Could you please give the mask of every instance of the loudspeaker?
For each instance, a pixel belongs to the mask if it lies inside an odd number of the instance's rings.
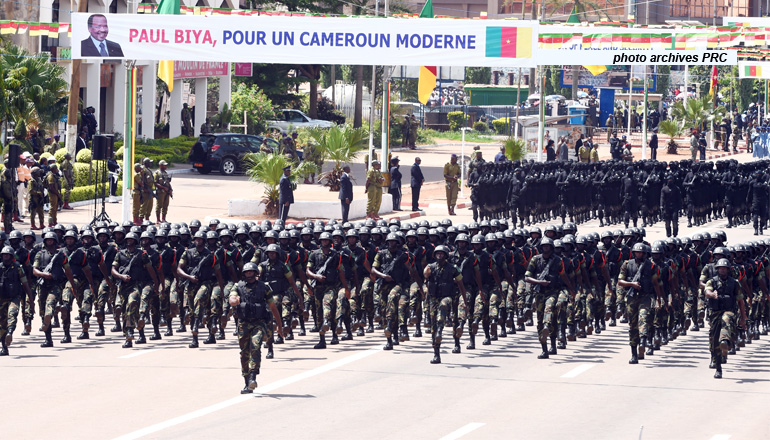
[[[8,147],[8,166],[11,170],[19,167],[20,163],[21,147],[19,144],[10,144]]]
[[[112,136],[102,135],[97,135],[93,137],[92,146],[92,160],[106,160],[112,156],[112,151],[114,138]]]

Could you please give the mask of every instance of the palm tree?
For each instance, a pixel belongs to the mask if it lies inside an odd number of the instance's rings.
[[[670,154],[677,154],[677,150],[678,146],[673,138],[680,136],[682,131],[682,127],[677,121],[673,120],[666,120],[660,122],[659,127],[660,132],[670,137],[670,139],[667,145],[667,152]]]
[[[520,160],[524,158],[527,152],[526,145],[525,141],[521,139],[517,138],[510,137],[504,142],[505,150],[505,155],[509,160],[514,161]]]
[[[278,211],[278,202],[279,192],[278,187],[280,180],[283,175],[283,169],[288,166],[292,166],[292,172],[289,177],[292,183],[296,187],[297,178],[306,176],[315,171],[315,165],[309,162],[302,162],[297,164],[279,152],[267,153],[261,152],[247,154],[244,158],[246,166],[246,173],[251,180],[265,185],[264,197],[262,201],[265,205],[265,214],[269,216],[277,215]]]
[[[334,162],[334,168],[330,171],[319,176],[320,181],[325,180],[325,185],[329,187],[331,191],[339,191],[340,187],[339,178],[341,177],[343,165],[353,160],[358,154],[366,149],[368,144],[368,132],[362,128],[355,128],[347,124],[342,126],[336,126],[326,129],[316,128],[309,130],[310,136],[320,150],[324,160],[328,160]]]

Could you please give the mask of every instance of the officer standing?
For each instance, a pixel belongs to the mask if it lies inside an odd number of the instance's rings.
[[[61,180],[57,164],[50,165],[50,171],[46,177],[46,180],[49,198],[50,207],[49,212],[49,227],[53,227],[58,223],[57,216],[59,205],[61,198]]]
[[[385,180],[380,171],[381,166],[379,161],[375,160],[372,163],[372,169],[368,171],[365,187],[365,192],[367,195],[367,218],[376,220],[380,218],[378,215],[380,209],[382,196],[382,188],[381,186]]]
[[[74,186],[74,170],[73,165],[71,162],[71,154],[67,152],[64,156],[64,160],[60,166],[60,171],[64,177],[63,200],[63,205],[62,209],[70,210],[75,209],[69,206],[69,202],[71,191]]]
[[[461,175],[461,170],[457,160],[458,159],[456,154],[452,154],[450,158],[450,162],[444,165],[443,173],[446,185],[446,192],[448,211],[449,215],[455,215],[455,207],[459,190],[459,185],[458,181]]]
[[[398,156],[391,159],[389,195],[390,193],[392,196],[393,211],[400,211],[402,174],[399,169],[400,167]]]
[[[153,174],[151,170],[152,163],[153,161],[149,158],[145,157],[143,160],[142,177],[143,184],[142,189],[142,203],[140,215],[140,223],[142,219],[146,220],[150,220],[153,204],[153,189],[154,183]]]
[[[414,163],[411,168],[411,182],[410,182],[412,198],[412,211],[419,211],[419,199],[421,187],[424,182],[424,177],[420,167],[421,161],[420,157],[416,157]]]
[[[658,129],[657,127],[653,129],[653,134],[650,140],[649,141],[649,145],[651,152],[651,156],[650,156],[652,160],[656,160],[657,158],[658,140],[657,132],[658,134]]]
[[[159,169],[154,174],[154,183],[157,190],[156,223],[166,222],[166,217],[170,200],[173,196],[173,190],[171,186],[171,175],[166,171],[168,163],[164,160],[159,161]]]
[[[249,262],[243,265],[242,273],[244,277],[229,294],[229,304],[234,307],[238,318],[238,334],[242,375],[244,379],[245,385],[240,394],[252,393],[257,387],[256,377],[259,373],[261,361],[261,348],[263,340],[267,337],[269,320],[267,310],[269,309],[276,322],[280,322],[280,317],[268,285],[257,279],[258,269],[257,264]],[[283,327],[279,325],[276,330],[283,337]]]
[[[740,313],[740,328],[746,328],[746,313],[744,300],[739,283],[730,274],[730,261],[723,257],[716,264],[718,275],[708,280],[704,292],[709,304],[710,313],[709,318],[710,325],[709,334],[709,347],[711,354],[711,367],[716,369],[714,378],[722,378],[722,365],[726,360],[728,352],[732,346],[736,333],[734,326],[736,303]]]
[[[20,264],[15,261],[15,250],[10,246],[4,246],[0,252],[2,259],[2,264],[0,264],[0,347],[0,356],[6,356],[9,354],[8,349],[12,342],[22,298],[32,298],[30,288],[24,271]]]
[[[291,173],[291,166],[283,167],[283,175],[279,182],[279,218],[285,222],[288,216],[290,205],[294,203],[293,190],[293,186],[289,177]]]
[[[133,221],[134,225],[139,225],[142,223],[141,218],[141,214],[143,191],[144,182],[142,176],[142,168],[141,164],[137,163],[134,166],[132,199],[132,207]]]
[[[353,199],[353,186],[349,175],[350,171],[350,166],[346,164],[343,168],[343,173],[340,179],[340,186],[339,197],[341,205],[341,216],[343,224],[348,221],[350,206]]]

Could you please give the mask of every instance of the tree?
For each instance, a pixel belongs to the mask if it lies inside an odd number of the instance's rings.
[[[670,137],[670,139],[667,145],[667,152],[670,154],[677,154],[677,145],[674,139],[675,138],[681,135],[682,127],[678,121],[672,120],[664,120],[659,123],[659,128],[660,132]]]
[[[757,80],[749,79],[738,79],[737,96],[739,107],[742,110],[746,110],[753,101],[753,94],[754,84]]]
[[[312,118],[317,118],[318,88],[322,66],[320,65],[315,64],[311,65],[297,65],[298,72],[302,74],[310,82],[309,101],[309,110],[308,115]]]
[[[466,77],[465,84],[491,84],[491,67],[467,67],[466,70]]]
[[[286,156],[278,152],[269,153],[261,152],[256,153],[249,153],[243,158],[246,165],[246,173],[252,181],[264,184],[265,186],[264,197],[262,201],[265,205],[265,215],[270,216],[278,215],[278,202],[279,192],[278,187],[280,180],[283,175],[283,169],[287,166],[292,166],[292,172],[289,178],[294,186],[296,185],[297,179],[308,175],[315,172],[315,166],[312,162],[303,161],[298,164],[292,161]]]
[[[668,91],[670,83],[670,79],[671,65],[658,65],[657,68],[657,92],[661,94],[663,99],[668,97]]]
[[[334,168],[330,171],[320,175],[319,180],[325,181],[325,185],[329,187],[331,191],[339,191],[340,187],[339,178],[341,177],[343,165],[355,159],[358,154],[366,149],[368,144],[368,132],[361,128],[355,128],[349,125],[335,126],[327,129],[314,128],[309,130],[309,134],[316,146],[320,151],[324,159],[334,162]]]
[[[297,67],[293,65],[279,64],[253,64],[253,72],[251,77],[238,77],[237,82],[243,83],[249,85],[257,85],[267,96],[274,105],[279,108],[297,108],[301,105],[301,100],[300,96],[290,92],[295,89],[306,80],[303,78],[288,75]]]
[[[248,123],[247,132],[251,134],[259,134],[264,132],[267,127],[267,122],[275,117],[271,102],[267,96],[255,85],[247,86],[246,84],[240,83],[232,92],[232,113],[231,117],[233,122],[237,124],[243,124],[243,115],[245,111]]]

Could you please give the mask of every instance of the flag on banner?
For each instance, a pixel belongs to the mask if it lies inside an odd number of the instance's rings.
[[[744,77],[752,77],[761,78],[762,76],[762,67],[760,66],[745,66],[744,69]]]
[[[165,60],[163,61],[159,61],[157,76],[167,84],[169,92],[173,91],[174,75],[174,61]],[[180,0],[161,0],[158,5],[157,12],[159,14],[178,15],[181,13]]]
[[[587,69],[593,76],[596,76],[608,70],[606,65],[583,65],[583,67]]]
[[[709,92],[712,96],[716,96],[717,82],[717,68],[715,64],[712,68],[711,77],[711,85],[710,92]]]
[[[16,30],[15,23],[13,23],[9,21],[3,21],[1,22],[0,23],[0,34],[11,34],[16,32]]]
[[[486,57],[521,58],[532,58],[532,28],[526,27],[493,27],[491,26],[486,28]]]
[[[423,105],[427,105],[429,99],[436,86],[437,74],[437,70],[436,66],[421,66],[418,81],[418,99]],[[427,0],[419,16],[421,18],[433,18],[434,16],[432,0]]]

